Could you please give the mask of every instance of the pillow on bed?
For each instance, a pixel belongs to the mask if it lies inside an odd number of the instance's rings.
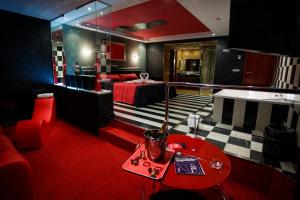
[[[113,81],[121,81],[121,79],[119,75],[110,75],[112,74],[107,75],[105,74],[101,74],[100,77],[102,79],[109,79]]]
[[[119,75],[122,81],[125,81],[138,79],[137,75],[133,73],[131,74],[121,74]]]

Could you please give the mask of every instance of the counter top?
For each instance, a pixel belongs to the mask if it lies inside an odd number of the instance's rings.
[[[225,98],[234,99],[246,100],[258,102],[263,102],[270,103],[287,105],[288,104],[293,104],[299,106],[300,106],[300,95],[298,94],[277,93],[271,92],[254,91],[246,90],[238,90],[224,89],[212,95],[215,97]]]
[[[178,72],[177,75],[186,76],[200,76],[200,73],[198,72],[191,71],[188,71],[184,72]]]
[[[66,74],[66,76],[71,76],[84,77],[88,77],[95,78],[96,76],[97,75],[93,75],[79,74],[80,75],[72,74]]]
[[[54,84],[57,86],[62,87],[73,90],[81,91],[85,92],[92,93],[99,95],[110,93],[112,93],[112,91],[104,89],[101,89],[101,91],[92,90],[88,90],[80,88],[73,87],[69,86],[67,86],[60,84]]]

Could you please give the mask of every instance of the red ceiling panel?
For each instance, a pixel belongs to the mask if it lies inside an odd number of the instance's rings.
[[[132,26],[138,23],[149,23],[155,20],[163,20],[167,22],[167,24],[162,25],[151,28],[152,29],[140,30],[135,32],[131,32],[132,35],[146,39],[154,37],[159,37],[173,35],[193,33],[204,32],[211,31],[179,3],[175,0],[153,0],[146,2],[111,13],[111,26],[113,30],[120,26]],[[97,18],[97,24],[108,28],[109,20],[110,16],[106,15]],[[86,21],[91,24],[96,24],[96,19]]]

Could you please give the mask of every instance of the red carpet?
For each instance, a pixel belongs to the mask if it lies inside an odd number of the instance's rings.
[[[90,199],[111,200],[128,199],[132,200],[139,199],[146,199],[151,192],[152,180],[132,174],[123,170],[122,165],[129,157],[132,153],[119,146],[115,145],[103,139],[58,120],[51,131],[51,134],[44,147],[39,150],[23,153],[28,160],[32,167],[35,191],[35,200],[46,199],[65,200],[70,199],[75,200]],[[271,168],[238,158],[229,155],[231,161],[232,171],[229,178],[223,185],[226,192],[230,199],[237,199],[246,200],[255,199],[259,200],[268,199],[292,199],[295,183]],[[212,189],[201,193],[208,199],[221,199],[220,190]]]
[[[99,138],[81,130],[73,127],[59,120],[52,130],[49,139],[43,148],[39,150],[23,153],[33,168],[34,184],[36,191],[36,199],[120,199],[142,199],[143,191],[149,192],[152,184],[151,180],[146,179],[142,177],[131,174],[122,170],[122,165],[129,157],[130,153]]]

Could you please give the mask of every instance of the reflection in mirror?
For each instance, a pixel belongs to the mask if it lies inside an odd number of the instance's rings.
[[[64,48],[63,42],[64,44],[63,37],[63,31],[61,23],[62,25],[63,18],[56,19],[55,26],[51,29],[52,45],[52,59],[53,67],[54,83],[57,84],[64,84],[65,70],[65,60],[64,51],[63,46]]]
[[[110,62],[107,58],[105,45],[110,44],[111,35],[110,26],[110,6],[99,1],[95,1],[71,11],[56,19],[51,22],[53,56],[54,78],[55,84],[59,84],[79,89],[92,90],[101,91],[100,85],[96,83],[98,76],[101,72],[105,73],[110,70]]]

